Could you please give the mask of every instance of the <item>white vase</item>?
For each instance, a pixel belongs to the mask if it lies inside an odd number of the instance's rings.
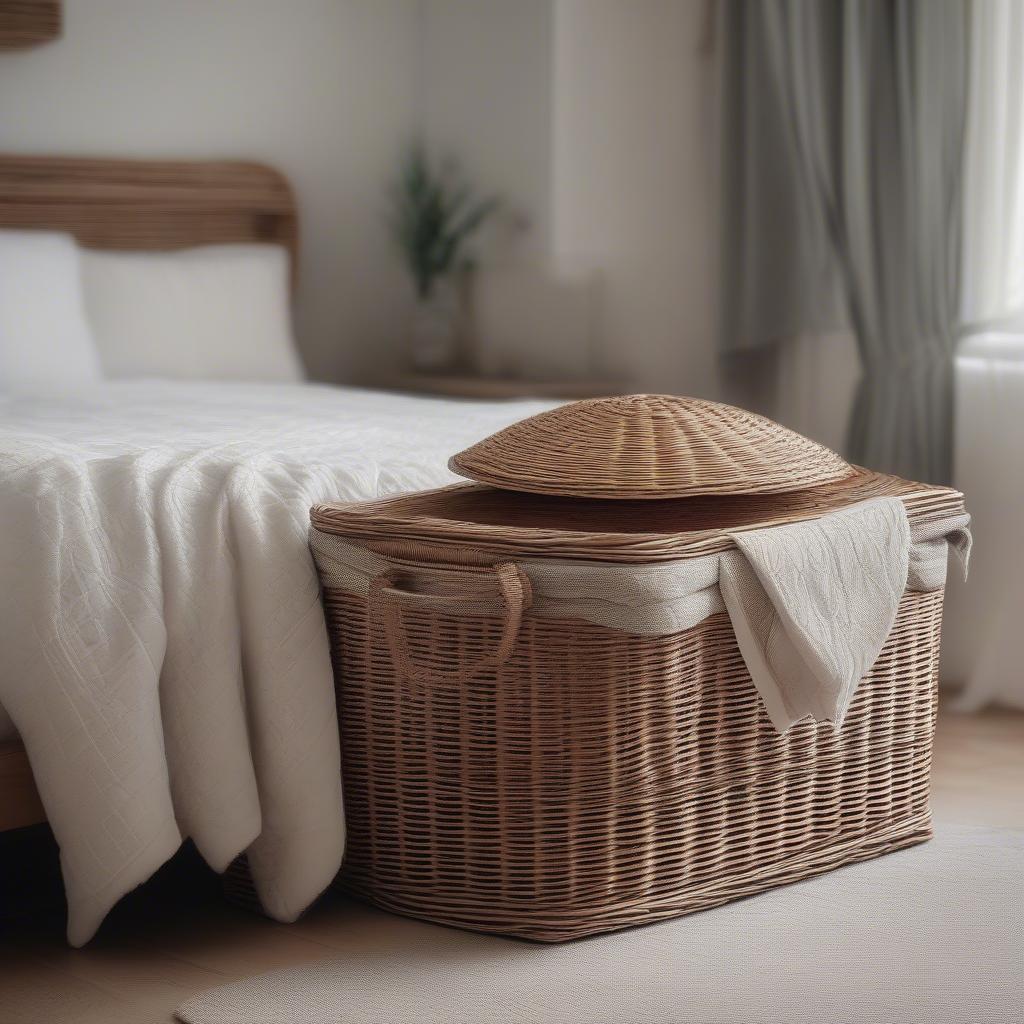
[[[429,297],[418,301],[413,318],[411,345],[411,360],[416,370],[437,371],[449,368],[456,362],[459,354],[460,309],[457,289],[447,282],[436,282]]]

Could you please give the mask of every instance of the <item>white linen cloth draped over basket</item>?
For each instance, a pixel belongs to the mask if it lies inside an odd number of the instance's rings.
[[[968,514],[911,528],[901,500],[878,497],[812,520],[731,534],[736,549],[679,561],[633,566],[598,562],[524,558],[515,562],[532,586],[531,614],[562,619],[576,618],[641,635],[662,635],[690,629],[713,612],[728,611],[741,652],[774,727],[782,733],[806,716],[840,726],[858,685],[884,646],[905,590],[932,591],[944,586],[949,538],[966,569],[970,547]],[[366,597],[374,580],[401,567],[395,561],[312,528],[311,544],[323,586]],[[417,579],[429,583],[431,570],[401,568],[416,596]],[[499,598],[476,601],[475,613],[500,612]]]

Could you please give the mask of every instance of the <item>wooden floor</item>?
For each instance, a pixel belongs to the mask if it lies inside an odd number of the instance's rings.
[[[22,897],[24,874],[33,873],[33,899],[49,884],[56,898],[49,912],[36,911],[14,926],[8,924],[0,942],[0,1024],[147,1024],[171,1021],[173,1008],[199,990],[283,966],[332,957],[332,932],[348,909],[340,899],[328,899],[295,925],[279,926],[222,904],[217,885],[188,851],[155,878],[120,904],[87,949],[75,951],[65,947],[52,847],[43,831],[0,847],[0,872],[8,885],[0,894],[10,904]],[[1024,714],[1003,713],[963,716],[945,712],[940,715],[934,769],[933,804],[937,821],[1024,827]]]

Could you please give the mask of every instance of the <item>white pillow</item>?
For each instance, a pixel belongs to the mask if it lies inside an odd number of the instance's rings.
[[[296,382],[304,378],[292,336],[289,307],[289,264],[287,251],[276,245],[240,244],[208,246],[169,252],[123,252],[82,250],[81,258],[85,303],[104,371],[109,377],[130,378],[225,379]]]
[[[101,378],[100,364],[83,308],[78,251],[72,236],[58,232],[0,229],[0,393],[43,393],[76,390],[97,383]]]

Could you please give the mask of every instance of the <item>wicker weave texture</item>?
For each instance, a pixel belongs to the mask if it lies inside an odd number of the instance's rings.
[[[85,247],[127,250],[166,250],[209,244],[245,242],[273,242],[289,248],[294,271],[298,229],[296,209],[289,184],[277,171],[256,163],[228,161],[172,161],[20,156],[0,156],[0,227],[68,231]]]
[[[449,562],[465,561],[477,552],[485,561],[505,556],[573,558],[620,562],[653,562],[693,557],[734,547],[728,531],[763,528],[815,518],[840,507],[877,497],[900,496],[914,522],[936,520],[964,512],[964,495],[950,488],[925,485],[857,468],[850,476],[831,484],[786,494],[711,496],[653,502],[586,500],[511,492],[467,484],[359,503],[329,503],[313,506],[310,519],[315,528],[379,548],[394,543],[427,545]]]
[[[0,51],[12,50],[36,46],[56,39],[61,35],[62,23],[61,0],[3,0],[0,4]]]
[[[713,615],[691,630],[665,637],[640,638],[581,622],[524,617],[513,657],[459,679],[459,667],[476,664],[502,643],[503,621],[411,604],[402,617],[405,651],[421,671],[414,676],[396,670],[385,619],[372,601],[331,590],[324,594],[338,684],[349,845],[340,885],[386,908],[448,924],[552,942],[677,916],[922,840],[929,836],[928,788],[942,594],[907,593],[886,648],[861,686],[842,731],[806,723],[779,737],[762,709],[725,615]]]
[[[657,499],[713,494],[768,494],[810,487],[848,477],[854,470],[834,452],[770,420],[739,408],[698,399],[660,395],[634,395],[580,401],[517,422],[451,458],[449,467],[456,473],[500,488],[543,494],[613,499]]]

